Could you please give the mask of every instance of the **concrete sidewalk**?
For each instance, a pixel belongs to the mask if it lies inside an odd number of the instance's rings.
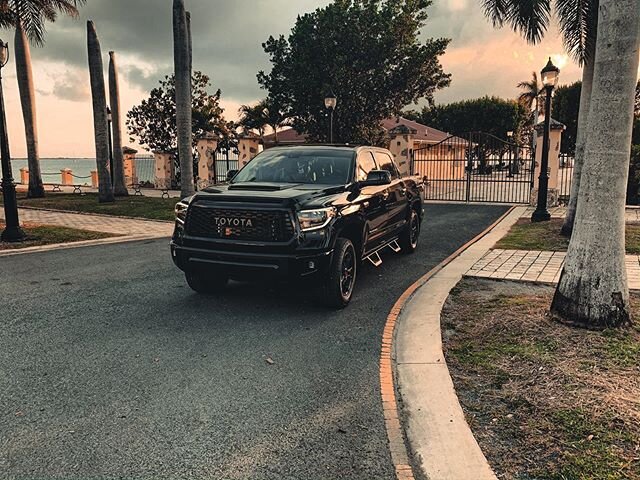
[[[102,232],[128,236],[144,236],[150,238],[171,237],[174,225],[170,222],[164,222],[141,219],[134,219],[67,212],[25,209],[20,208],[19,213],[20,223],[29,223],[62,226],[85,230]],[[4,211],[0,208],[0,219],[4,219]]]
[[[471,245],[419,288],[405,305],[399,316],[393,351],[398,389],[402,400],[402,411],[406,435],[417,465],[429,480],[496,480],[496,477],[479,447],[467,423],[446,364],[442,348],[440,317],[441,310],[451,290],[468,270],[518,221],[525,211],[526,207],[517,207],[483,237]]]

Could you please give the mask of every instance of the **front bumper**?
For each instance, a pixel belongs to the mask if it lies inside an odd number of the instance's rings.
[[[290,278],[310,277],[320,273],[325,273],[329,267],[333,250],[318,252],[312,254],[304,253],[281,254],[246,252],[235,252],[224,250],[206,249],[182,246],[172,241],[170,245],[173,262],[180,269],[184,271],[222,271],[235,278],[248,279],[265,276],[269,277]]]

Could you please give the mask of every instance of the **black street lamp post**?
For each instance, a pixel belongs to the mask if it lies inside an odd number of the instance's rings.
[[[107,106],[108,131],[109,155],[109,163],[111,182],[113,186],[114,183],[114,176],[113,153],[112,129],[112,114],[111,110],[109,106]]]
[[[329,142],[329,143],[333,144],[333,119],[334,111],[337,105],[337,99],[335,95],[332,91],[325,99],[325,106],[330,112]]]
[[[547,209],[548,187],[549,152],[550,148],[551,107],[552,94],[553,90],[557,84],[560,71],[552,62],[550,57],[548,62],[541,74],[545,92],[545,114],[542,153],[538,189],[537,206],[531,217],[531,222],[539,222],[551,220],[551,215]]]
[[[8,135],[7,131],[6,118],[1,72],[3,67],[8,63],[9,57],[8,45],[0,40],[0,151],[2,175],[2,188],[4,204],[5,222],[5,229],[0,236],[0,240],[6,242],[19,242],[25,240],[25,234],[20,227],[19,222],[18,210],[15,187],[12,173]]]

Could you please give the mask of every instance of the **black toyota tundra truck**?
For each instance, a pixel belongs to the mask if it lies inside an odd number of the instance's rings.
[[[298,280],[304,278],[315,279],[325,303],[335,307],[345,307],[351,299],[360,262],[367,259],[377,266],[382,262],[379,252],[388,247],[397,252],[411,253],[417,248],[423,212],[424,187],[420,178],[400,175],[390,152],[382,148],[343,146],[306,146],[276,147],[260,153],[238,172],[231,172],[229,185],[210,187],[176,204],[176,222],[171,247],[172,260],[185,274],[190,287],[198,293],[209,293],[224,287],[230,278],[253,279],[264,276]]]

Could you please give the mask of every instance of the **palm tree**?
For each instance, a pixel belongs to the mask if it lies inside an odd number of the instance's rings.
[[[537,123],[539,115],[544,114],[544,101],[541,102],[541,91],[542,87],[539,82],[537,73],[534,71],[530,80],[518,83],[517,88],[523,91],[518,96],[518,102],[529,112],[533,111],[534,124]]]
[[[584,134],[586,140],[583,169],[576,214],[576,220],[563,271],[551,307],[552,312],[561,318],[579,324],[597,328],[616,327],[630,323],[629,296],[625,263],[625,198],[629,164],[635,90],[638,72],[640,41],[640,0],[600,0],[600,11],[594,67],[594,74],[587,130]]]
[[[261,138],[264,137],[265,127],[270,127],[274,133],[275,144],[278,140],[278,129],[288,124],[289,116],[282,107],[280,107],[272,98],[268,97],[253,106],[241,105],[239,112],[241,116],[239,125],[249,130],[257,130]]]
[[[99,202],[115,202],[108,165],[109,161],[109,143],[107,109],[103,65],[101,49],[93,21],[87,21],[88,58],[93,105],[94,129],[96,152],[96,158],[99,186]]]
[[[191,49],[190,28],[183,0],[173,0],[174,68],[175,72],[176,112],[178,147],[178,153],[180,164],[181,194],[183,198],[193,195],[195,191],[193,169],[192,128],[191,73],[192,54]]]
[[[264,109],[260,104],[261,102],[254,106],[246,105],[241,105],[239,112],[240,115],[239,126],[249,131],[253,130],[257,131],[260,138],[264,138],[265,129],[267,122],[264,113]]]
[[[33,198],[45,196],[40,167],[39,156],[36,107],[31,61],[30,45],[28,39],[36,45],[41,47],[44,43],[46,21],[55,22],[59,13],[74,17],[78,15],[78,6],[84,4],[86,0],[3,0],[0,4],[0,28],[15,28],[15,49],[16,71],[23,115],[28,160],[29,176],[28,196]]]
[[[584,157],[585,131],[587,126],[592,84],[597,33],[599,0],[555,0],[553,4],[556,16],[559,22],[566,50],[583,66],[582,85],[574,166],[571,193],[567,214],[562,230],[563,234],[569,236],[573,227],[583,161]],[[492,21],[494,25],[500,27],[507,23],[516,31],[521,33],[529,43],[537,43],[541,40],[549,25],[552,11],[551,0],[546,0],[532,3],[531,0],[482,0],[485,13]]]
[[[121,114],[120,109],[120,99],[119,82],[116,58],[115,57],[115,52],[112,51],[108,53],[110,57],[109,68],[109,90],[110,104],[112,115],[113,141],[113,169],[112,176],[114,180],[114,194],[116,197],[121,196],[127,196],[128,192],[125,180],[124,169],[124,160],[122,146]]]

